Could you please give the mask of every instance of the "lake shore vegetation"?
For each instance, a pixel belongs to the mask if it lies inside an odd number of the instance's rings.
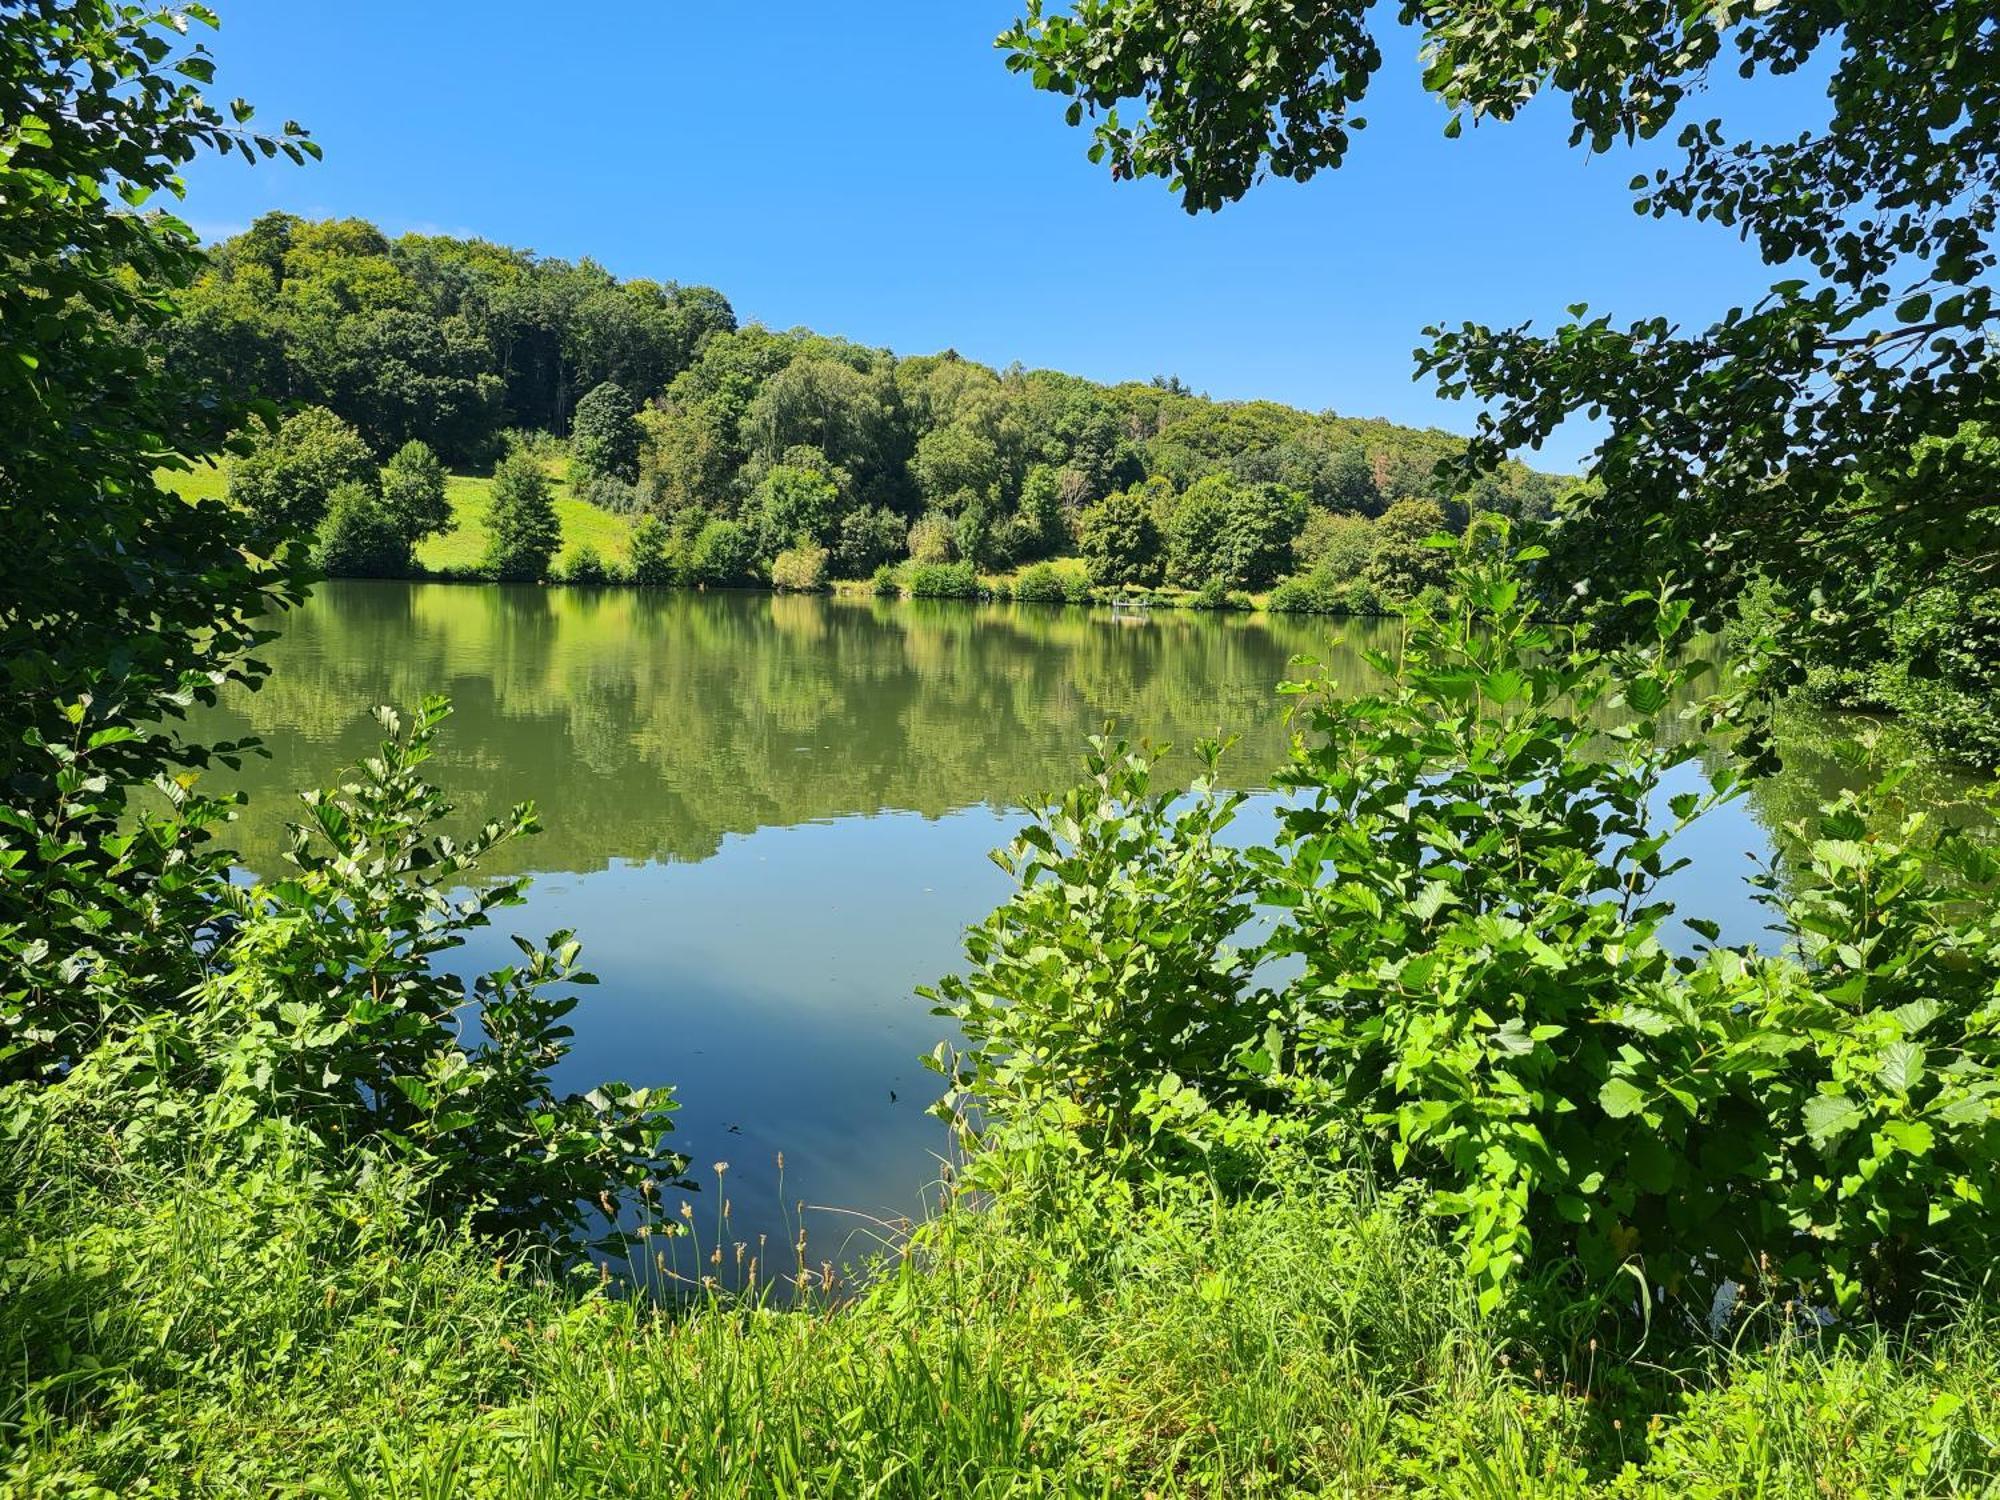
[[[1419,444],[1407,488],[1344,420],[1195,401],[1170,383],[1110,389],[737,327],[723,299],[450,240],[388,243],[367,225],[263,219],[215,265],[172,214],[136,211],[200,151],[310,159],[311,136],[210,102],[209,12],[45,0],[0,10],[0,522],[13,545],[0,633],[0,1488],[42,1495],[1956,1495],[1999,1487],[2000,872],[1987,819],[1932,814],[1897,765],[1795,818],[1783,858],[1753,877],[1773,940],[1735,947],[1672,905],[1679,841],[1767,765],[1772,693],[1829,647],[1767,551],[1721,579],[1683,528],[1757,529],[1772,455],[1736,402],[1769,396],[1661,339],[1590,356],[1467,330],[1435,361],[1502,405],[1475,446],[1531,439],[1559,393],[1688,396],[1699,419],[1651,427],[1623,405],[1606,488],[1541,530],[1528,470],[1488,464],[1500,501],[1431,491],[1445,455]],[[562,498],[633,520],[620,560],[584,540],[564,563],[583,582],[620,566],[705,585],[866,577],[917,596],[966,597],[997,564],[1032,594],[1173,586],[1218,600],[1276,585],[1311,537],[1303,589],[1394,600],[1403,620],[1363,690],[1301,662],[1276,835],[1241,848],[1222,741],[1191,747],[1192,785],[1147,747],[1104,736],[999,856],[1014,885],[927,998],[960,1038],[932,1053],[951,1150],[928,1222],[888,1226],[874,1259],[732,1235],[728,1160],[674,1134],[671,1079],[558,1087],[589,981],[578,936],[556,931],[486,974],[452,972],[465,939],[518,907],[523,885],[479,867],[538,826],[525,804],[455,833],[428,769],[449,705],[381,711],[378,746],[295,808],[285,871],[243,879],[196,772],[250,751],[184,734],[187,709],[266,675],[254,653],[320,564],[410,565],[464,510],[449,474],[490,465],[483,566],[532,581],[562,558]],[[1570,89],[1584,133],[1659,126],[1728,35],[1752,65],[1834,36],[1853,145],[1786,164],[1873,202],[1872,150],[1951,189],[1898,243],[1963,288],[1988,266],[1972,157],[1992,150],[1991,25],[1903,27],[1899,7],[1669,18],[1576,59],[1526,15],[1498,28],[1477,4],[1436,20],[1431,88],[1502,117],[1545,72]],[[1154,113],[1099,133],[1120,174],[1174,176],[1195,207],[1335,163],[1377,50],[1352,13],[1111,1],[1059,20],[1031,1],[1014,59],[1081,113],[1141,93]],[[1902,464],[1958,479],[1980,440],[1914,430],[1966,420],[1975,296],[1901,320],[1947,342],[1909,405],[1881,381],[1881,342],[1753,340],[1834,357],[1877,397],[1826,453],[1787,446],[1785,513],[1814,529],[1851,502],[1953,588],[1979,561],[1931,515],[1867,507]],[[1652,505],[1676,434],[1721,429],[1689,519],[1631,535],[1584,608],[1563,561],[1594,506]],[[1766,236],[1835,251],[1818,211],[1780,192]],[[1680,199],[1710,205],[1735,179],[1696,132]],[[221,450],[236,457],[228,495],[159,480]],[[1732,618],[1749,637],[1727,672],[1697,649],[1696,630]],[[294,340],[342,285],[390,288]],[[1956,634],[1950,692],[1992,664]],[[1932,91],[1938,77],[1970,104],[1969,139]],[[1867,303],[1878,269],[1830,268]]]

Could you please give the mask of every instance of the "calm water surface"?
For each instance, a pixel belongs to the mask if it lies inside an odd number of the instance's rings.
[[[297,790],[324,782],[375,744],[371,707],[445,691],[457,706],[433,770],[469,821],[527,799],[538,803],[547,831],[501,852],[491,867],[536,876],[530,899],[464,950],[467,973],[510,962],[508,935],[576,928],[601,985],[585,991],[564,1083],[672,1083],[680,1096],[676,1141],[698,1167],[726,1159],[738,1233],[777,1228],[794,1201],[826,1206],[810,1215],[815,1243],[831,1255],[859,1222],[841,1209],[888,1217],[917,1211],[946,1140],[928,1111],[937,1082],[916,1060],[948,1031],[911,992],[957,966],[961,931],[1007,896],[1007,878],[984,856],[1020,826],[1022,805],[1073,776],[1082,739],[1114,718],[1127,733],[1181,746],[1223,731],[1240,737],[1225,766],[1238,786],[1261,789],[1285,755],[1283,706],[1272,690],[1298,653],[1317,655],[1356,688],[1371,679],[1359,649],[1393,641],[1395,625],[1160,613],[1132,621],[1082,609],[692,593],[334,582],[285,620],[266,688],[232,698],[198,727],[214,738],[256,733],[272,753],[241,773],[251,803],[235,835],[246,866],[274,874]],[[1753,941],[1762,924],[1739,882],[1768,844],[1770,807],[1746,800],[1724,810],[1689,836],[1693,866],[1674,881],[1683,911],[1723,922],[1726,940]],[[1243,826],[1251,838],[1270,827],[1270,799],[1257,798]]]

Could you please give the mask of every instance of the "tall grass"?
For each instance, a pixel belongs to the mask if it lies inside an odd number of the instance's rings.
[[[14,1206],[0,1234],[0,1478],[10,1493],[595,1496],[1014,1496],[1978,1494],[1995,1482],[2000,1409],[2000,1336],[1978,1310],[1924,1344],[1802,1338],[1684,1361],[1677,1376],[1628,1366],[1624,1399],[1603,1371],[1546,1371],[1499,1340],[1421,1217],[1343,1177],[1312,1174],[1237,1204],[1102,1196],[1078,1186],[942,1214],[853,1296],[701,1293],[681,1306],[633,1296],[592,1270],[564,1274],[409,1219],[394,1181],[335,1180],[279,1153],[226,1178],[117,1169],[56,1177],[12,1148],[5,1182]],[[694,1260],[720,1256],[729,1284],[748,1283],[728,1243],[704,1243]]]

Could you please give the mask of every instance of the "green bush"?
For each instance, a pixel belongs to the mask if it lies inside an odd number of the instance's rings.
[[[1066,603],[1068,596],[1064,578],[1055,568],[1045,563],[1040,563],[1023,570],[1015,582],[1014,599],[1024,602],[1047,603]]]
[[[735,585],[750,582],[754,575],[758,549],[758,538],[754,529],[742,523],[714,518],[705,523],[695,535],[688,550],[684,571],[689,582],[705,585]]]
[[[1684,651],[1688,605],[1667,591],[1654,601],[1656,649],[1606,657],[1542,618],[1503,551],[1461,553],[1448,615],[1413,614],[1390,689],[1358,696],[1328,677],[1298,685],[1300,737],[1274,847],[1252,854],[1253,886],[1228,884],[1216,902],[1253,902],[1278,918],[1250,968],[1224,956],[1238,911],[1215,915],[1181,885],[1197,869],[1235,881],[1233,862],[1214,851],[1200,798],[1180,824],[1136,792],[1101,747],[1085,784],[1010,855],[1021,882],[1014,901],[968,938],[971,973],[937,990],[972,1044],[960,1077],[1007,1143],[1030,1120],[1038,1150],[1217,1179],[1247,1143],[1309,1136],[1353,1141],[1383,1178],[1416,1181],[1453,1228],[1484,1306],[1506,1305],[1541,1338],[1586,1331],[1644,1305],[1700,1328],[1727,1286],[1854,1315],[1903,1316],[1934,1272],[1971,1275],[2000,1249],[2000,1208],[1986,1191],[2000,1137],[2000,947],[1986,925],[1953,917],[2000,894],[2000,862],[1972,841],[1915,823],[1897,839],[1850,793],[1799,832],[1804,858],[1757,885],[1789,947],[1771,955],[1709,947],[1685,958],[1669,943],[1671,840],[1736,789],[1726,766],[1704,787],[1666,793],[1706,749],[1699,733],[1667,732],[1662,715],[1691,696],[1708,667]],[[1249,983],[1274,961],[1297,970],[1274,996]],[[1167,996],[1197,1010],[1163,1016],[1152,976],[1178,970]]]
[[[1287,578],[1273,590],[1266,605],[1274,612],[1307,613],[1338,615],[1372,615],[1384,612],[1368,580],[1358,577],[1335,577],[1324,570]]]
[[[903,586],[910,598],[926,598],[974,599],[980,596],[981,588],[975,569],[970,562],[924,564],[914,562],[904,569]]]
[[[658,517],[650,514],[641,518],[634,528],[628,544],[632,581],[640,585],[655,586],[670,584],[676,581],[677,570],[671,547],[671,538],[668,528]]]
[[[592,544],[583,543],[576,548],[562,569],[561,578],[564,583],[575,586],[590,586],[601,585],[612,581],[612,571]]]
[[[414,567],[410,544],[400,517],[392,511],[384,495],[365,485],[349,481],[336,488],[329,500],[312,551],[313,564],[331,577],[396,578],[409,576]]]
[[[771,566],[770,579],[773,588],[782,592],[821,592],[827,587],[829,551],[824,546],[800,545],[778,553]]]
[[[549,576],[550,566],[562,543],[561,528],[548,479],[537,461],[518,451],[503,459],[494,473],[489,502],[487,546],[482,565],[488,577],[504,582],[537,582]]]
[[[872,591],[879,597],[899,597],[903,592],[903,570],[899,564],[885,562],[878,566],[872,578]]]
[[[1219,1141],[1204,1137],[1208,1125],[1229,1122],[1232,1107],[1273,1098],[1270,1080],[1244,1068],[1243,1056],[1265,1032],[1267,1002],[1251,988],[1257,958],[1236,940],[1250,919],[1256,880],[1245,856],[1221,842],[1243,799],[1212,790],[1218,748],[1205,746],[1206,773],[1186,800],[1178,787],[1155,791],[1151,761],[1124,743],[1093,739],[1085,780],[1046,810],[997,858],[1018,883],[1013,899],[966,934],[967,971],[923,992],[966,1038],[961,1053],[941,1047],[934,1061],[952,1085],[940,1108],[948,1118],[976,1103],[988,1130],[970,1170],[981,1179],[1016,1168],[1015,1157],[1054,1149],[1115,1172],[1137,1155],[1158,1166],[1216,1168]]]
[[[1236,611],[1247,611],[1254,607],[1249,596],[1238,590],[1229,589],[1222,579],[1212,579],[1194,592],[1186,601],[1186,606],[1191,609],[1213,611],[1227,610]]]

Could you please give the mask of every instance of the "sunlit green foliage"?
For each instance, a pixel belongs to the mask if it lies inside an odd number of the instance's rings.
[[[561,545],[561,529],[548,480],[539,464],[523,452],[507,457],[496,469],[490,494],[487,524],[487,549],[482,563],[485,574],[500,581],[538,581],[548,576],[550,565]]]

